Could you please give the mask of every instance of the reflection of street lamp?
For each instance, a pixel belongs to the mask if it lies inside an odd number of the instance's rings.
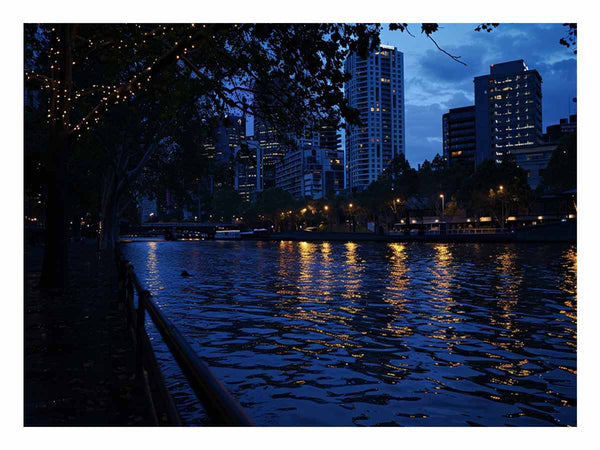
[[[500,198],[501,204],[501,228],[504,229],[505,225],[505,220],[506,222],[505,215],[505,202],[503,198],[503,197]],[[499,185],[499,193],[502,193],[503,195],[503,185]]]
[[[444,194],[440,194],[440,198],[442,203],[442,217],[444,216],[444,212],[445,208],[444,201],[445,201]]]

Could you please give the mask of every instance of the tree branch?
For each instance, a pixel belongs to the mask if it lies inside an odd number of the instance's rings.
[[[435,45],[438,49],[439,50],[450,57],[457,62],[466,66],[467,64],[462,61],[460,61],[461,56],[456,56],[451,54],[445,50],[440,47],[436,41],[432,38],[430,34],[426,35]]]
[[[108,107],[109,102],[117,100],[123,95],[125,96],[133,94],[133,90],[136,85],[140,85],[144,81],[150,81],[151,77],[159,73],[169,64],[177,59],[184,54],[187,48],[192,46],[190,44],[201,36],[202,31],[198,31],[197,33],[179,42],[168,51],[161,57],[143,71],[134,76],[131,80],[123,84],[114,90],[112,94],[104,98],[86,115],[72,128],[68,131],[70,135],[88,125],[89,121],[93,119],[94,115],[99,113],[100,109]]]

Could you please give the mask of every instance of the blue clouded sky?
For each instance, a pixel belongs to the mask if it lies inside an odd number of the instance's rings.
[[[385,24],[381,36],[382,43],[395,46],[404,53],[405,73],[406,153],[407,158],[413,167],[427,159],[431,160],[437,153],[442,153],[441,136],[442,115],[450,108],[470,105],[474,102],[473,81],[474,76],[488,74],[490,64],[519,59],[524,59],[530,69],[537,69],[542,77],[542,112],[544,131],[547,126],[558,122],[560,118],[568,116],[570,107],[571,113],[575,113],[575,105],[571,100],[577,93],[576,57],[570,49],[560,45],[558,40],[566,34],[562,24],[503,24],[490,33],[474,31],[476,24],[440,24],[440,30],[433,35],[440,46],[452,54],[460,56],[467,66],[459,64],[435,48],[434,44],[420,32],[420,24],[411,24],[408,28],[415,37],[396,31],[389,31]]]

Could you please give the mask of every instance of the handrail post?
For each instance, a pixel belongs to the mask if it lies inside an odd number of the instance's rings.
[[[126,298],[126,291],[127,269],[127,265],[128,261],[123,259],[118,258],[118,268],[119,290],[119,303],[125,306]]]
[[[126,283],[125,287],[126,291],[125,298],[126,302],[127,320],[128,327],[132,327],[134,324],[133,320],[134,308],[133,300],[134,296],[133,273],[133,266],[130,262],[126,262]]]
[[[138,304],[136,312],[136,364],[138,371],[141,377],[143,374],[143,335],[145,331],[145,312],[146,308],[145,304],[149,295],[149,292],[144,290],[138,293]]]

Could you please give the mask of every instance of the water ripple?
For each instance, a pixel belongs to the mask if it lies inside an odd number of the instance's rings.
[[[467,425],[517,426],[576,425],[577,253],[575,245],[420,244],[269,242],[203,242],[138,242],[125,245],[125,252],[157,302],[258,424],[283,426],[370,425],[446,426]],[[183,416],[190,424],[207,422],[157,334],[150,330],[160,361]],[[188,279],[180,276],[182,269],[194,275]]]

